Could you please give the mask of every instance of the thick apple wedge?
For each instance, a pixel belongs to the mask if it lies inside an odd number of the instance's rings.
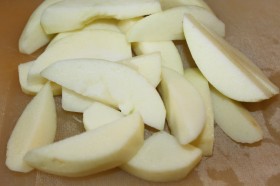
[[[162,80],[159,87],[159,91],[161,95],[165,105],[167,112],[167,122],[172,134],[176,137],[179,142],[184,145],[189,143],[196,139],[202,131],[204,127],[206,115],[205,107],[202,98],[199,93],[183,76],[176,72],[167,68],[162,68]]]
[[[159,41],[180,40],[185,40],[182,21],[185,14],[189,14],[193,16],[198,20],[205,26],[214,32],[223,37],[224,37],[225,33],[225,27],[224,23],[217,18],[213,13],[203,8],[196,6],[183,6],[181,7],[177,7],[153,14],[144,18],[137,22],[127,31],[126,35],[129,42]]]
[[[93,58],[104,59],[112,61],[116,61],[132,57],[131,47],[123,34],[111,31],[101,30],[87,30],[75,33],[62,39],[58,41],[50,47],[35,60],[33,65],[29,71],[28,82],[33,84],[45,82],[46,80],[40,76],[40,72],[45,68],[51,64],[59,60],[67,59],[82,58]],[[110,43],[110,45],[107,44]]]
[[[125,115],[130,113],[135,110],[139,112],[146,124],[157,129],[162,130],[164,127],[166,112],[162,101],[158,93],[154,87],[143,78],[140,74],[126,66],[118,63],[95,59],[76,59],[72,60],[66,60],[58,62],[48,67],[42,72],[42,76],[64,87],[74,91],[84,96],[86,96],[102,102],[106,102],[112,105],[116,105],[121,111]]]
[[[263,133],[261,128],[257,122],[252,116],[248,110],[240,103],[236,101],[230,99],[223,95],[219,92],[213,87],[211,87],[211,93],[214,112],[214,117],[216,122],[223,131],[232,139],[237,142],[244,143],[253,143],[262,140],[263,136]]]
[[[110,123],[124,117],[124,115],[119,111],[113,108],[98,102],[94,102],[92,105],[83,112],[83,120],[84,126],[86,130],[90,130],[95,129],[108,123]]]
[[[41,84],[36,84],[32,85],[28,84],[28,79],[27,81],[28,75],[28,73],[30,69],[34,62],[32,61],[29,62],[20,64],[19,64],[18,68],[19,80],[22,91],[26,94],[31,95],[36,95],[41,89],[44,85],[43,83]],[[50,84],[52,88],[53,94],[56,95],[61,95],[61,86],[60,86],[56,84],[51,82]]]
[[[188,68],[190,69],[186,69],[184,75],[187,80],[193,85],[200,94],[203,100],[205,106],[206,112],[206,116],[204,128],[201,133],[191,144],[201,149],[204,156],[211,156],[213,151],[214,137],[214,115],[213,111],[211,98],[209,86],[208,82],[203,76],[197,68]]]
[[[56,132],[56,111],[55,104],[52,93],[51,88],[48,82],[35,97],[31,101],[26,107],[22,114],[18,120],[14,129],[11,135],[7,145],[6,162],[7,167],[11,170],[21,172],[30,172],[33,168],[28,165],[23,159],[26,153],[30,150],[53,142]]]
[[[269,81],[269,79],[262,73],[260,69],[243,54],[235,49],[221,37],[210,31],[201,24],[191,15],[186,15],[183,22],[185,35],[187,39],[187,43],[190,49],[192,55],[197,65],[202,73],[213,86],[223,94],[230,98],[238,101],[251,102],[259,101],[270,98],[274,95],[279,93],[279,88]],[[200,48],[203,47],[203,50]]]
[[[33,167],[42,171],[57,175],[72,177],[78,177],[92,174],[114,168],[126,162],[137,153],[138,150],[142,147],[144,140],[144,125],[141,116],[137,113],[135,113],[116,121],[107,124],[95,130],[91,130],[83,133],[46,146],[29,151],[24,158],[27,163]]]
[[[160,0],[160,3],[163,10],[164,10],[176,7],[189,5],[198,6],[206,9],[210,11],[212,11],[208,5],[202,0]]]
[[[61,0],[46,0],[41,3],[41,5],[37,7],[37,9],[33,12],[25,26],[25,27],[20,37],[19,42],[19,50],[21,53],[30,54],[34,52],[49,42],[53,36],[54,35],[50,35],[46,34],[42,27],[40,23],[41,17],[42,14],[47,7],[58,2],[63,1]]]
[[[173,181],[179,180],[187,176],[190,171],[198,164],[201,159],[201,150],[190,145],[180,145],[174,137],[163,131],[157,133],[155,133],[146,140],[145,140],[144,144],[134,157],[126,163],[121,166],[122,169],[131,174],[142,179],[150,181],[162,182]]]
[[[41,23],[46,33],[55,33],[69,31],[79,29],[83,27],[87,24],[94,20],[102,18],[113,18],[122,20],[151,14],[157,12],[161,11],[161,7],[158,0],[131,0],[127,1],[121,0],[102,0],[104,1],[96,0],[66,0],[68,1],[63,1],[47,8],[43,14],[41,18]]]

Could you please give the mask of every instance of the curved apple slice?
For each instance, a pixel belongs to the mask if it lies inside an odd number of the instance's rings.
[[[137,72],[121,64],[95,59],[75,59],[73,60],[66,60],[58,62],[48,67],[41,73],[43,77],[51,80],[56,83],[85,96],[89,97],[102,102],[106,101],[113,105],[115,104],[124,114],[128,114],[134,110],[138,111],[146,124],[157,129],[162,130],[164,126],[166,112],[162,101],[156,89],[149,83]],[[109,97],[109,100],[105,99]]]
[[[163,10],[164,10],[180,6],[184,6],[189,5],[198,6],[206,9],[210,11],[212,11],[208,5],[202,0],[160,0],[160,3]]]
[[[47,8],[43,14],[41,18],[41,23],[44,29],[48,33],[55,33],[69,31],[79,29],[85,25],[96,19],[104,18],[127,19],[147,15],[161,11],[160,3],[156,0],[131,0],[127,1],[119,0],[108,0],[104,1],[96,0],[69,0],[67,1],[63,1]]]
[[[135,113],[116,121],[103,126],[95,130],[91,130],[83,133],[43,147],[31,150],[25,155],[24,160],[33,167],[42,171],[58,175],[73,177],[85,176],[107,170],[118,166],[124,163],[136,154],[143,144],[144,140],[144,126],[141,117],[138,113]]]
[[[184,17],[184,30],[191,53],[196,63],[200,70],[210,83],[222,93],[228,97],[237,101],[252,102],[260,101],[271,97],[274,95],[279,93],[279,88],[269,81],[269,79],[262,73],[260,69],[243,54],[235,49],[222,38],[218,36],[214,33],[208,30],[189,14]],[[203,51],[201,48],[203,45]]]
[[[193,16],[209,29],[221,36],[224,37],[225,33],[225,27],[224,23],[217,18],[213,13],[203,8],[195,6],[186,6],[182,7],[178,7],[166,10],[165,11],[156,13],[146,17],[137,22],[127,31],[126,35],[129,42],[159,41],[180,40],[185,40],[183,29],[183,18],[185,14],[189,14]]]
[[[7,145],[6,162],[7,167],[13,171],[24,172],[30,172],[33,168],[28,165],[23,159],[26,153],[30,150],[53,142],[55,137],[56,131],[56,111],[55,104],[52,93],[51,88],[48,82],[35,97],[31,101],[26,107],[18,120],[14,129],[11,135]]]
[[[144,144],[134,157],[128,161],[128,162],[121,166],[122,169],[133,175],[149,181],[163,182],[179,180],[187,176],[190,171],[198,164],[201,159],[201,150],[190,145],[180,145],[174,137],[163,131],[157,133],[155,133],[146,140],[145,140]]]
[[[174,71],[167,68],[162,68],[162,80],[159,89],[161,95],[165,105],[167,112],[167,119],[171,132],[178,140],[182,144],[187,144],[191,142],[197,138],[201,132],[204,127],[205,119],[205,107],[202,99],[198,91],[181,75]]]

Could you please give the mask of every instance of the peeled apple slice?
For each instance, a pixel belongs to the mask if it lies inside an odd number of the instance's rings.
[[[11,170],[19,172],[30,172],[33,168],[28,165],[23,159],[26,153],[30,150],[53,142],[55,137],[56,131],[56,111],[55,104],[52,93],[50,84],[48,82],[35,97],[31,101],[26,107],[18,120],[14,129],[10,137],[7,145],[6,162],[6,166]]]
[[[211,84],[223,94],[232,99],[245,102],[255,102],[267,99],[279,93],[279,88],[269,81],[269,79],[262,73],[260,69],[243,54],[228,44],[225,40],[214,33],[208,30],[193,17],[190,15],[186,15],[183,22],[185,35],[187,39],[187,43],[195,62],[202,73]],[[203,45],[203,51],[201,48]]]
[[[199,135],[204,127],[205,121],[205,108],[203,100],[198,91],[194,88],[192,84],[187,81],[183,76],[174,71],[167,68],[162,68],[162,80],[159,89],[161,95],[165,105],[167,112],[167,122],[172,134],[179,142],[179,143],[184,145],[189,143],[196,139]]]
[[[74,30],[79,29],[83,27],[94,20],[102,18],[113,18],[122,20],[151,14],[157,12],[161,11],[161,7],[158,0],[128,0],[130,1],[120,0],[66,0],[68,1],[63,1],[47,8],[43,14],[41,18],[41,23],[44,29],[48,33],[56,33]]]
[[[248,110],[240,103],[236,101],[230,99],[223,95],[214,88],[211,88],[211,93],[214,111],[214,117],[216,122],[223,131],[232,139],[237,142],[244,143],[253,143],[262,140],[263,136],[263,133],[261,128],[257,122],[252,116]]]
[[[58,62],[48,67],[42,72],[42,76],[60,85],[84,96],[90,97],[103,103],[102,100],[108,102],[112,105],[116,104],[123,114],[127,115],[133,111],[138,111],[146,124],[161,131],[164,127],[166,112],[162,101],[156,89],[139,74],[130,68],[118,63],[95,59],[75,59],[73,60],[66,60]],[[105,98],[111,98],[108,100]]]
[[[190,145],[186,145],[184,146],[180,145],[174,137],[163,131],[154,133],[154,134],[147,139],[142,147],[133,158],[120,167],[125,171],[137,177],[150,181],[161,182],[174,181],[179,180],[187,176],[190,171],[198,164],[201,159],[201,150]]]
[[[161,6],[163,10],[164,10],[180,6],[192,5],[201,7],[206,9],[210,11],[212,11],[208,5],[202,0],[160,0]]]
[[[157,41],[182,40],[186,40],[183,32],[183,18],[185,14],[189,14],[195,17],[202,24],[214,32],[223,37],[225,36],[225,27],[224,23],[217,18],[213,13],[203,8],[196,6],[184,6],[182,7],[178,7],[166,10],[165,11],[156,13],[146,17],[137,22],[127,31],[126,35],[129,42]]]
[[[95,130],[91,130],[49,145],[29,151],[24,158],[27,163],[33,167],[42,171],[57,175],[72,177],[78,177],[92,174],[114,168],[126,162],[137,153],[143,144],[144,140],[144,125],[140,115],[135,113],[116,121],[103,126]]]

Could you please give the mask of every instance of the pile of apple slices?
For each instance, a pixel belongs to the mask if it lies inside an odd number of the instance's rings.
[[[18,65],[20,86],[25,94],[36,95],[23,112],[12,133],[8,143],[6,164],[12,171],[29,172],[34,168],[57,175],[72,177],[84,176],[119,167],[131,174],[146,180],[162,182],[183,179],[198,164],[203,156],[212,156],[214,137],[214,120],[230,138],[237,142],[246,143],[255,143],[263,138],[262,130],[255,120],[240,102],[255,102],[265,100],[279,93],[279,89],[248,58],[224,40],[225,26],[214,14],[204,1],[199,0],[45,0],[32,14],[20,38],[19,47],[21,52],[29,54],[48,43],[44,51],[36,60]],[[62,95],[62,108],[66,111],[82,113],[85,132],[54,143],[56,131],[56,115],[53,95]],[[186,40],[186,43],[198,68],[183,68],[184,53],[179,54],[173,40]],[[153,134],[144,140],[144,130],[148,130],[153,127]],[[164,127],[166,119],[168,127]]]

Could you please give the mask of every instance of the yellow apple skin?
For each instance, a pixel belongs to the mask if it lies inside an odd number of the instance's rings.
[[[30,150],[53,142],[55,137],[56,131],[56,111],[55,104],[52,93],[51,88],[48,82],[35,97],[31,101],[26,107],[18,120],[14,129],[10,137],[7,145],[6,162],[6,166],[11,170],[19,172],[30,172],[33,168],[28,165],[23,159],[26,153]]]
[[[52,174],[70,177],[76,177],[85,176],[114,168],[126,162],[135,155],[142,146],[144,142],[144,125],[141,116],[137,113],[133,113],[133,114],[111,123],[102,126],[97,129],[88,131],[72,137],[54,143],[40,148],[34,149],[26,154],[24,158],[27,163],[35,168]]]

